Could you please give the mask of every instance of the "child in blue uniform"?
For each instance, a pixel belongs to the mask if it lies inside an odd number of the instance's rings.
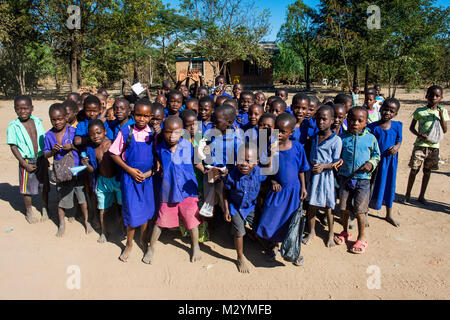
[[[308,137],[308,126],[304,126],[305,118],[307,112],[310,104],[310,97],[303,93],[299,93],[294,96],[292,101],[291,110],[293,114],[296,119],[296,123],[295,127],[294,132],[289,139],[299,142],[304,146]]]
[[[131,111],[129,101],[123,98],[120,98],[115,100],[112,108],[115,116],[115,120],[108,122],[108,124],[111,129],[113,133],[113,141],[116,138],[120,130],[127,126],[134,125],[134,120],[131,115]]]
[[[257,165],[257,147],[253,144],[242,144],[238,152],[244,155],[244,161],[233,168],[224,180],[224,200],[225,208],[224,217],[227,222],[232,222],[232,234],[234,238],[235,247],[237,252],[237,264],[239,272],[244,273],[249,273],[249,269],[243,251],[243,238],[246,233],[245,228],[247,224],[251,229],[254,225],[255,219],[255,212],[258,194],[260,189],[261,182],[265,180],[267,176],[261,175],[260,169]]]
[[[315,236],[315,219],[318,208],[325,208],[327,216],[329,230],[328,235],[327,247],[331,247],[335,246],[333,239],[333,216],[331,210],[335,208],[336,198],[335,183],[333,169],[338,166],[342,147],[342,141],[331,129],[335,119],[334,107],[327,105],[322,105],[316,113],[317,126],[319,130],[317,134],[312,137],[312,141],[310,157],[311,169],[311,177],[308,186],[308,216],[309,234],[302,242],[306,244],[310,242]]]
[[[248,113],[249,121],[247,125],[242,127],[242,130],[244,134],[245,139],[249,141],[250,141],[256,145],[258,144],[258,123],[260,118],[264,112],[263,107],[258,104],[254,104],[250,106]]]
[[[127,228],[127,243],[125,249],[119,258],[122,262],[127,262],[130,253],[132,249],[132,243],[136,227],[141,227],[141,245],[145,244],[144,239],[148,221],[153,217],[155,209],[154,206],[154,197],[153,182],[152,178],[154,166],[154,142],[153,131],[148,125],[151,118],[151,103],[146,99],[138,101],[135,105],[134,111],[135,123],[134,127],[127,127],[121,130],[109,150],[115,163],[122,168],[121,184],[122,198],[122,204],[124,223]],[[126,141],[131,141],[128,145]]]
[[[400,104],[398,100],[394,98],[388,98],[383,103],[380,111],[381,115],[381,120],[371,123],[367,127],[377,139],[381,154],[380,161],[378,165],[378,170],[375,182],[374,189],[369,205],[369,207],[379,211],[383,204],[386,208],[386,220],[398,228],[399,224],[392,216],[392,205],[395,198],[396,178],[397,174],[398,156],[398,152],[402,142],[402,123],[398,121],[391,121],[397,114],[400,108]]]
[[[255,98],[253,92],[246,90],[247,91],[243,91],[240,95],[239,102],[239,113],[236,117],[236,120],[240,128],[242,128],[247,125],[249,121],[248,117],[248,113],[250,106],[254,104],[254,100]]]
[[[197,205],[198,199],[198,188],[193,165],[193,147],[190,141],[182,138],[183,122],[179,117],[174,116],[170,116],[165,120],[163,131],[164,141],[158,146],[156,151],[159,163],[162,167],[163,175],[160,194],[161,206],[153,229],[149,247],[143,259],[144,263],[151,264],[155,247],[161,233],[161,228],[173,228],[179,226],[179,216],[181,217],[185,226],[190,232],[192,243],[192,251],[191,262],[195,262],[201,258],[198,240],[199,236],[198,231],[198,226],[201,222]],[[203,164],[199,164],[195,166],[204,172]]]
[[[270,104],[269,105],[268,104],[269,108],[268,112],[274,114],[276,117],[283,113],[287,112],[286,111],[287,106],[285,102],[281,98],[277,97],[275,98],[277,99],[272,100]]]
[[[199,120],[201,120],[201,124],[202,126],[201,130],[203,135],[205,135],[205,134],[208,130],[213,128],[213,123],[211,119],[212,114],[214,110],[214,100],[208,96],[204,96],[206,97],[201,98],[199,102],[199,108],[198,112]]]
[[[259,236],[272,242],[273,246],[272,254],[274,259],[278,251],[278,246],[276,243],[283,241],[287,234],[291,218],[299,207],[300,201],[306,198],[307,194],[305,182],[305,171],[310,169],[304,150],[300,143],[290,140],[289,136],[293,133],[296,121],[293,115],[285,113],[277,117],[276,123],[276,127],[279,131],[279,151],[273,157],[274,165],[279,169],[275,175],[271,177],[272,189],[266,197],[259,224],[256,231]],[[278,161],[278,166],[274,162]]]

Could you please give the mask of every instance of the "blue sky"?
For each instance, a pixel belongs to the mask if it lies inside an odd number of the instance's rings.
[[[288,5],[295,2],[295,0],[255,0],[256,6],[260,9],[269,9],[271,13],[271,17],[270,19],[271,25],[271,29],[269,33],[264,40],[268,41],[272,41],[276,40],[276,36],[280,28],[284,21],[286,12]],[[171,8],[176,8],[180,0],[163,0],[164,4],[170,4]],[[305,4],[311,7],[317,6],[320,2],[320,0],[304,0]],[[437,5],[445,7],[450,6],[450,0],[439,0],[435,2]]]

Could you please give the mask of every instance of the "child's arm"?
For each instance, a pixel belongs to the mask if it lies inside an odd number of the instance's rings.
[[[281,191],[282,187],[281,186],[278,182],[274,180],[270,180],[272,185],[272,191],[276,193],[277,192]]]
[[[53,157],[64,147],[59,144],[55,144],[52,149],[52,150],[45,153],[44,156],[44,157],[48,159],[49,158]]]
[[[428,136],[425,134],[421,134],[415,129],[416,123],[417,125],[417,120],[413,119],[411,122],[410,128],[409,128],[412,133],[418,137],[419,137],[425,141],[427,140]]]
[[[305,176],[304,172],[300,172],[299,174],[299,178],[301,185],[300,200],[304,200],[307,196],[307,192],[305,182]]]
[[[142,182],[146,179],[144,175],[139,169],[128,166],[123,160],[120,155],[117,155],[111,154],[111,157],[115,163],[119,166],[126,172],[137,182]]]
[[[231,222],[231,215],[229,211],[228,193],[226,189],[224,189],[223,192],[224,208],[225,208],[224,217],[225,221],[230,222]]]
[[[440,118],[440,123],[444,133],[444,135],[447,131],[447,122],[445,121],[444,114],[444,109],[442,107],[438,107]]]
[[[323,172],[324,170],[328,170],[336,167],[336,166],[341,163],[338,161],[334,163],[326,164],[320,163],[314,164],[311,170],[314,173],[319,174]]]
[[[396,155],[398,152],[400,148],[402,143],[400,142],[399,142],[394,145],[395,146],[390,147],[387,151],[389,155]]]
[[[368,173],[372,172],[376,168],[378,163],[380,160],[380,152],[379,148],[378,143],[375,137],[373,137],[373,143],[371,149],[371,157],[365,164],[361,166],[360,171]]]
[[[91,165],[89,161],[89,158],[87,157],[85,157],[81,159],[81,162],[82,164],[87,166],[87,169],[86,170],[90,173],[94,173],[94,169]]]
[[[27,170],[27,172],[31,173],[37,169],[37,166],[32,164],[28,164],[22,157],[18,148],[16,145],[10,145],[11,150],[13,154],[18,161],[20,165],[21,166]]]
[[[76,147],[80,148],[89,144],[90,138],[86,136],[75,136],[74,139],[74,143],[73,143]]]

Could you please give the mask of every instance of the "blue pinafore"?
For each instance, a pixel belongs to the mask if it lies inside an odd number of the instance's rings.
[[[134,228],[138,227],[146,223],[153,217],[155,209],[154,193],[152,177],[147,178],[141,183],[136,182],[130,175],[123,170],[121,180],[122,202],[124,225]],[[153,132],[150,132],[147,142],[136,142],[133,134],[130,143],[125,152],[125,161],[128,166],[139,169],[143,173],[147,172],[153,169]],[[129,127],[126,127],[121,130],[125,141],[129,134]]]

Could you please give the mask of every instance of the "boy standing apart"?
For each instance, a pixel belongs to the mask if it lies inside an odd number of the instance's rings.
[[[19,174],[20,192],[24,197],[24,202],[26,209],[26,220],[32,224],[36,223],[40,220],[33,214],[31,196],[41,193],[42,199],[41,221],[48,220],[48,195],[50,188],[48,177],[48,162],[43,156],[45,132],[41,119],[32,116],[33,106],[31,98],[25,95],[21,95],[14,99],[14,108],[18,118],[10,123],[7,129],[7,143],[10,147],[13,154],[19,162]]]

